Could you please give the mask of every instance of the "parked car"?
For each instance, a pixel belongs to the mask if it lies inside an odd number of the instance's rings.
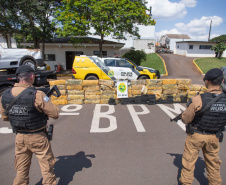
[[[43,66],[44,65],[44,61],[42,57],[42,53],[41,53],[40,49],[25,49],[3,48],[0,44],[0,69],[8,69],[6,70],[14,69],[18,68],[21,65],[29,65],[35,69],[39,66]]]
[[[83,55],[79,56],[75,56],[74,62],[72,67],[73,77],[73,78],[78,79],[93,80],[104,79],[108,80],[109,79],[115,80],[124,79],[132,80],[141,79],[155,79],[160,78],[160,75],[159,71],[151,68],[144,67],[138,66],[134,63],[128,59],[122,58],[101,58],[94,56],[86,56]]]

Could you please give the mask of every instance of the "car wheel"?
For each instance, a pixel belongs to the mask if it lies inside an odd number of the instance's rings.
[[[144,76],[141,76],[137,79],[140,80],[149,79],[148,76],[142,75]]]
[[[23,61],[22,64],[23,65],[29,65],[35,70],[36,69],[36,65],[34,61],[30,59],[27,59]]]
[[[89,76],[85,79],[88,80],[98,80],[98,78],[96,76],[92,75]]]

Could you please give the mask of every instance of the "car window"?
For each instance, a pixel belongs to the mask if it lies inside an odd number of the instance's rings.
[[[132,66],[132,64],[125,60],[117,60],[117,65],[115,66],[120,67],[124,67],[131,68]]]
[[[115,67],[116,65],[116,61],[113,59],[105,59],[104,62],[106,66],[108,66]]]

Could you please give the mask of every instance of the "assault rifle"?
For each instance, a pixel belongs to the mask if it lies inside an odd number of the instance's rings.
[[[175,117],[170,119],[171,122],[174,122],[172,121],[176,122],[181,119],[183,118],[181,117],[183,112],[179,114],[179,115]]]
[[[38,90],[42,91],[47,95],[45,96],[50,97],[52,95],[56,97],[60,97],[61,95],[60,91],[59,90],[55,84],[51,89],[49,88],[35,88]],[[55,91],[56,93],[57,94],[54,93]]]

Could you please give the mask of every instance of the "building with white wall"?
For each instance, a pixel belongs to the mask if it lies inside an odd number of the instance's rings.
[[[211,50],[210,48],[218,43],[214,42],[200,41],[183,41],[181,42],[176,42],[176,50],[175,48],[174,54],[182,55],[188,57],[215,57],[215,51]],[[224,52],[222,56],[222,57],[226,57],[226,52]]]
[[[162,36],[161,36],[159,41],[161,46],[163,46],[170,49],[170,50],[174,51],[176,46],[176,42],[183,41],[187,41],[191,39],[188,35],[184,34],[167,34]]]
[[[60,64],[64,70],[68,69],[71,70],[75,55],[83,55],[92,56],[94,55],[99,56],[100,54],[99,45],[100,39],[93,38],[89,37],[74,37],[78,39],[76,44],[73,45],[72,41],[71,43],[71,38],[56,38],[52,39],[48,42],[45,43],[45,54],[44,59],[46,64],[50,65],[51,70],[54,70],[56,65]],[[125,45],[122,43],[104,40],[102,52],[103,56],[112,57],[119,54],[119,49],[123,47]],[[21,43],[24,47],[29,46],[33,46],[33,43]],[[40,48],[42,51],[42,44],[40,44]]]

